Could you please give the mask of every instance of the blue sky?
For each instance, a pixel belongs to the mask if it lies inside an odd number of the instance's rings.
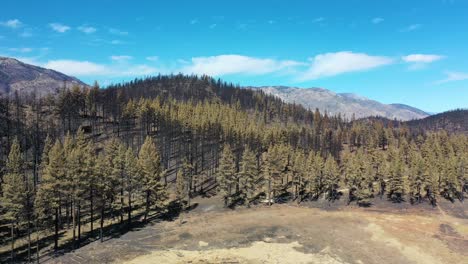
[[[94,1],[42,1],[2,0],[0,17],[0,55],[14,57],[30,63],[58,70],[77,77],[88,83],[96,80],[105,85],[141,76],[177,72],[213,75],[227,81],[251,86],[282,85],[301,87],[323,87],[334,91],[355,93],[386,103],[405,103],[433,113],[468,106],[468,1],[457,0],[385,1],[381,0],[277,1]]]

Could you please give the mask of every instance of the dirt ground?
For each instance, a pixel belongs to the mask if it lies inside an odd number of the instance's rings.
[[[425,263],[468,263],[468,217],[466,217],[467,204],[452,205],[448,203],[436,208],[413,206],[400,208],[392,205],[376,208],[361,208],[336,204],[315,208],[311,206],[290,204],[244,208],[234,210],[224,209],[214,198],[195,200],[198,206],[192,211],[173,221],[156,223],[108,240],[103,243],[95,242],[63,256],[48,260],[49,263],[185,263]]]

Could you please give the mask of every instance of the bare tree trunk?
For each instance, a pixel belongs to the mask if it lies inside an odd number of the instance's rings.
[[[131,224],[131,216],[132,206],[131,195],[131,191],[128,191],[128,225],[130,228]]]
[[[31,239],[30,222],[28,218],[28,224],[27,222],[28,228],[27,227],[28,234],[28,262],[31,262]],[[29,219],[29,216],[28,217]]]
[[[271,206],[271,179],[269,179],[268,182],[268,205]]]
[[[150,192],[148,189],[146,192],[146,202],[144,220],[146,223],[148,215],[149,211],[149,202]]]
[[[54,244],[54,251],[57,251],[58,247],[58,239],[59,223],[59,210],[60,209],[56,208],[55,217],[55,227]]]
[[[15,254],[15,249],[14,245],[15,241],[14,232],[14,224],[12,221],[11,226],[11,258],[12,262],[14,262]]]
[[[76,237],[76,220],[75,222],[76,215],[74,205],[75,207],[74,201],[72,201],[71,204],[72,221],[73,234],[72,243],[72,248],[75,249]]]
[[[36,263],[39,264],[39,249],[40,251],[39,244],[39,232],[37,220],[36,220],[35,224],[36,238]]]
[[[93,190],[91,187],[90,192],[90,232],[91,236],[93,235],[93,231],[94,213],[94,203]]]
[[[77,210],[78,212],[77,218],[78,224],[78,239],[77,244],[78,242],[78,247],[80,247],[81,237],[81,201],[80,203],[79,201]]]
[[[105,208],[105,204],[103,203],[101,208],[101,212],[100,227],[100,240],[102,244],[103,241],[103,232],[104,216]]]

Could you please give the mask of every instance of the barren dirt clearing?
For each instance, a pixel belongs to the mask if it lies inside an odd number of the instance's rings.
[[[346,208],[342,210],[330,211],[286,205],[275,205],[270,208],[266,207],[210,212],[191,213],[184,216],[184,224],[180,225],[178,221],[159,223],[102,243],[93,243],[54,261],[61,263],[68,263],[73,260],[79,263],[101,263],[106,262],[129,263],[204,263],[468,263],[468,220],[440,214],[394,213],[386,213],[357,208]]]

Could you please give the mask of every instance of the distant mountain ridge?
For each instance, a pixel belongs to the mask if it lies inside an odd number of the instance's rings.
[[[14,58],[0,57],[0,94],[12,94],[17,91],[23,94],[28,93],[35,92],[39,95],[43,95],[56,92],[65,87],[71,87],[76,85],[82,87],[86,87],[87,85],[78,79],[53,70],[48,69],[24,63]]]
[[[372,116],[379,116],[391,119],[395,119],[404,121],[424,118],[430,115],[419,109],[403,104],[384,104],[374,100],[358,95],[350,93],[338,93],[322,88],[302,88],[282,86],[264,86],[262,87],[246,87],[253,89],[260,89],[266,93],[274,95],[280,98],[286,102],[300,104],[307,108],[313,109],[317,108],[323,112],[327,112],[332,115],[340,114],[350,119],[353,115],[357,118],[362,118]]]
[[[423,119],[417,120],[413,120],[406,122],[407,125],[415,129],[438,131],[442,130],[453,133],[459,132],[464,133],[468,133],[468,109],[457,109],[433,115]]]

